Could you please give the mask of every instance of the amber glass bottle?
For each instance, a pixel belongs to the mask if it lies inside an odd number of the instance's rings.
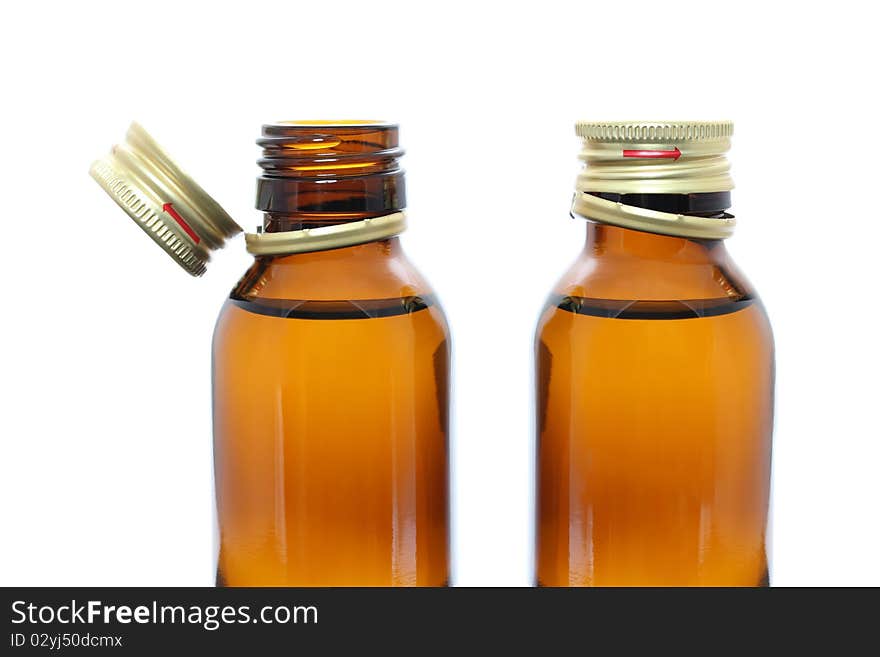
[[[258,256],[220,312],[213,344],[215,472],[220,547],[217,582],[226,585],[322,586],[434,586],[448,583],[447,464],[449,337],[444,316],[431,289],[406,258],[396,235],[370,240],[363,221],[399,212],[405,205],[397,126],[370,122],[299,122],[264,126],[257,204],[265,214],[264,234],[314,235],[324,228],[349,224],[364,237],[284,254]]]
[[[755,292],[731,260],[722,237],[733,227],[728,208],[730,182],[718,179],[718,167],[729,142],[729,124],[708,124],[708,137],[700,139],[683,124],[656,135],[623,132],[641,124],[581,125],[588,171],[579,180],[575,212],[588,218],[585,248],[554,289],[541,316],[536,336],[537,428],[537,583],[550,586],[631,585],[759,585],[769,583],[765,541],[768,506],[773,402],[773,342],[767,316]],[[653,155],[670,151],[672,158]]]

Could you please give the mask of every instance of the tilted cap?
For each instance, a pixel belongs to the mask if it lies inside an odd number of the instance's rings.
[[[241,228],[218,203],[176,165],[170,157],[140,125],[132,122],[124,142],[113,147],[110,154],[94,162],[90,169],[90,174],[121,208],[170,256],[191,275],[199,276],[205,272],[211,251],[221,248],[229,237],[241,232]]]

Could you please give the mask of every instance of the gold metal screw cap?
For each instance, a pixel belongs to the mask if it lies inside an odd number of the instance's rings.
[[[572,210],[575,215],[623,227],[676,236],[705,239],[724,239],[733,233],[735,219],[730,215],[712,218],[655,211],[599,198],[595,193],[638,194],[685,194],[727,192],[734,188],[727,153],[730,148],[734,124],[730,121],[623,121],[619,122],[581,121],[576,124],[576,134],[584,140],[580,158],[586,164],[576,180],[576,193]]]
[[[200,276],[205,272],[211,251],[221,248],[229,237],[241,232],[241,228],[218,203],[176,165],[169,156],[139,124],[131,123],[124,142],[112,148],[110,154],[94,162],[89,173],[117,204],[170,256],[191,275]]]

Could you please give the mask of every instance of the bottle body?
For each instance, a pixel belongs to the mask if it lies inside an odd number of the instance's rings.
[[[223,307],[215,332],[213,348],[214,376],[215,479],[220,540],[218,583],[230,585],[341,586],[445,585],[448,578],[447,464],[449,341],[445,318],[430,289],[403,255],[397,238],[337,249],[257,260]]]
[[[773,404],[773,341],[767,316],[751,286],[736,269],[721,240],[697,240],[589,223],[586,248],[557,286],[541,316],[536,337],[537,429],[537,580],[540,585],[563,586],[608,585],[759,585],[768,581],[765,541],[768,507]]]

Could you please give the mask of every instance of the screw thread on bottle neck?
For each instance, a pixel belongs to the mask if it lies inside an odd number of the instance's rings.
[[[264,232],[278,232],[357,221],[388,214],[404,209],[406,203],[404,177],[399,161],[404,152],[398,144],[398,125],[368,121],[342,121],[336,122],[302,121],[265,125],[258,143],[263,149],[263,155],[257,162],[263,170],[257,184],[257,209],[264,212]]]

